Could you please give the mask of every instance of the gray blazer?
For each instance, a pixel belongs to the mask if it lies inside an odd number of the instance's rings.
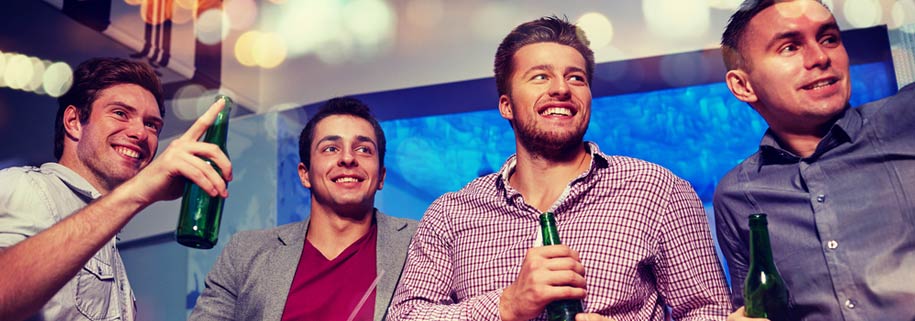
[[[280,320],[284,309],[291,284],[303,250],[308,223],[307,219],[301,222],[293,223],[265,230],[239,232],[232,237],[208,274],[205,283],[205,287],[188,320]],[[376,251],[377,273],[385,272],[377,286],[375,299],[374,320],[383,320],[402,271],[410,241],[417,227],[417,221],[388,216],[376,210],[377,234],[377,246]]]

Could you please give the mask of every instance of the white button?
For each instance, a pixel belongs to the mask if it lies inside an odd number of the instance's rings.
[[[855,302],[854,300],[849,299],[845,301],[845,306],[849,309],[854,309],[856,307]]]
[[[825,201],[825,195],[821,195],[823,194],[819,195],[818,194],[817,199],[816,197],[817,202],[822,203]]]
[[[830,249],[835,249],[839,246],[838,245],[837,241],[833,240],[831,240],[827,242],[827,247]]]

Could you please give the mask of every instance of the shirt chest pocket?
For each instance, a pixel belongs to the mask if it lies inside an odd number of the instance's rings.
[[[120,320],[120,313],[117,298],[116,284],[114,271],[110,264],[101,260],[97,256],[90,259],[87,263],[78,273],[76,277],[77,281],[75,299],[77,308],[87,319],[97,321]]]

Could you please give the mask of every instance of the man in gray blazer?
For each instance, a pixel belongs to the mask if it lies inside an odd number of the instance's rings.
[[[232,237],[207,277],[204,289],[189,320],[383,320],[401,273],[410,240],[417,226],[417,221],[387,216],[374,208],[374,194],[383,187],[385,172],[384,164],[385,138],[381,127],[362,102],[351,98],[330,99],[309,121],[300,136],[298,173],[303,185],[311,191],[311,214],[305,221],[265,230],[240,232]]]

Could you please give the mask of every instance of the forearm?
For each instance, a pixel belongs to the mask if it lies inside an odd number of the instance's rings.
[[[91,257],[115,235],[142,206],[128,201],[129,197],[113,192],[107,196],[101,198],[41,232],[0,252],[0,314],[12,320],[24,319],[35,313],[80,270]]]
[[[481,294],[463,301],[457,303],[445,304],[439,304],[434,301],[424,297],[416,296],[405,299],[395,303],[389,312],[388,321],[435,320],[467,321],[482,320],[500,321],[499,310],[499,300],[502,290],[500,289]]]
[[[659,286],[671,307],[674,318],[678,320],[719,320],[725,317],[731,310],[725,279],[720,263],[715,251],[707,216],[697,196],[687,185],[675,188],[669,210],[664,216],[664,224],[661,228],[662,244],[659,259]]]

